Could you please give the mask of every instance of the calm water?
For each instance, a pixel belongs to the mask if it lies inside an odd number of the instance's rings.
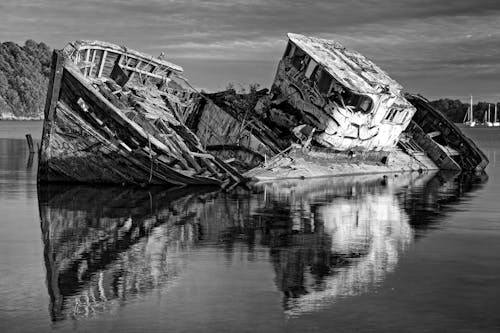
[[[79,186],[36,186],[36,159],[29,163],[24,134],[40,135],[41,122],[0,122],[0,328],[1,332],[79,331],[156,332],[185,331],[219,332],[346,331],[500,331],[500,160],[500,129],[466,129],[491,159],[486,175],[471,176],[446,173],[351,177],[323,180],[267,184],[251,192],[220,193],[213,189],[174,190]]]

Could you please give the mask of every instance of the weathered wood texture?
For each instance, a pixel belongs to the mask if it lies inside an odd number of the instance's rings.
[[[258,181],[269,181],[281,179],[331,177],[355,175],[415,171],[420,172],[424,170],[438,170],[439,168],[430,158],[425,155],[421,156],[412,156],[398,149],[393,150],[388,157],[387,161],[370,159],[365,159],[355,156],[350,157],[345,154],[324,154],[320,152],[311,152],[296,148],[293,148],[285,154],[275,156],[262,166],[252,169],[244,175],[253,178]]]
[[[197,124],[192,127],[195,133],[200,139],[203,145],[212,153],[226,159],[234,157],[244,165],[253,167],[264,161],[265,156],[272,156],[276,153],[268,145],[264,143],[247,128],[243,128],[244,124],[227,112],[218,107],[212,102],[209,101],[200,106],[197,116]]]
[[[54,116],[56,104],[59,97],[59,93],[62,80],[64,60],[62,52],[55,50],[52,56],[52,60],[51,73],[48,86],[46,102],[44,112],[44,122],[42,132],[41,144],[39,158],[37,177],[38,181],[49,181],[49,167],[48,163],[51,158],[49,145],[49,141],[51,137],[53,122],[54,124]]]
[[[475,143],[464,134],[455,124],[450,121],[438,110],[432,107],[426,99],[418,95],[407,94],[406,98],[418,109],[412,120],[426,133],[439,133],[439,137],[434,139],[440,141],[440,145],[449,146],[460,154],[453,157],[454,161],[464,170],[483,170],[489,162],[485,154],[477,147]]]
[[[240,170],[245,171],[257,166],[269,158],[275,155],[289,146],[291,142],[290,129],[277,128],[274,123],[270,122],[267,107],[263,106],[263,101],[269,98],[267,89],[247,93],[237,93],[233,90],[229,90],[211,94],[200,94],[195,107],[191,108],[182,116],[187,126],[194,131],[208,151],[224,160],[234,160],[233,164]]]
[[[433,138],[427,134],[413,121],[412,121],[406,130],[411,136],[425,152],[436,164],[440,169],[447,170],[456,170],[460,171],[461,169],[460,165],[456,162],[453,159],[444,148],[440,144],[433,140]]]
[[[151,87],[134,86],[122,88],[108,78],[98,81],[83,77],[90,72],[85,68],[77,68],[70,58],[61,63],[62,54],[55,58],[51,86],[58,89],[48,101],[43,139],[41,165],[39,181],[66,181],[100,183],[167,184],[176,185],[209,184],[223,185],[243,181],[238,172],[223,162],[204,152],[201,144],[194,134],[176,119],[175,110],[170,109],[175,102],[167,103],[164,94]],[[91,51],[85,53],[85,59],[97,59],[96,53]],[[101,71],[106,75],[106,64]]]

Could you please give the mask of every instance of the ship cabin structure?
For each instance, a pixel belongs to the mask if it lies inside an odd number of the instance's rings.
[[[394,149],[402,132],[409,124],[416,110],[403,96],[402,87],[385,72],[358,52],[346,48],[335,41],[288,33],[289,42],[279,65],[272,89],[276,101],[286,100],[295,112],[300,112],[314,131],[313,139],[316,144],[338,151],[390,151]]]

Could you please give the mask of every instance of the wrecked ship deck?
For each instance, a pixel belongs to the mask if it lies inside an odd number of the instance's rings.
[[[347,153],[333,153],[321,151],[305,151],[300,147],[294,147],[285,153],[279,156],[274,157],[261,166],[253,169],[243,175],[250,178],[257,182],[286,179],[333,177],[355,175],[389,173],[411,172],[415,171],[420,172],[426,171],[439,170],[439,167],[427,156],[423,153],[415,153],[411,155],[399,149],[394,150],[391,154],[381,160],[377,160],[360,154],[360,156]]]

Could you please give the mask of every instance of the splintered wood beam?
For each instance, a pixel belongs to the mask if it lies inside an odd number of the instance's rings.
[[[100,64],[98,73],[96,77],[98,78],[101,77],[103,71],[107,56],[108,51],[106,50],[104,50],[101,58],[101,62]]]
[[[52,58],[52,68],[51,77],[48,90],[44,113],[45,121],[48,121],[50,124],[53,120],[55,107],[56,103],[59,98],[59,94],[61,86],[61,82],[63,74],[64,57],[61,51],[54,51]]]
[[[163,76],[139,69],[134,67],[121,65],[122,69],[126,69],[131,71],[134,72],[148,76],[160,79],[162,79],[165,77]]]
[[[93,69],[95,66],[95,61],[97,50],[93,50],[92,55],[90,67],[88,71],[88,76],[91,76]]]
[[[85,52],[85,62],[88,64],[90,57],[91,49],[87,49]],[[84,76],[87,76],[88,74],[88,67],[85,67],[84,72]]]

